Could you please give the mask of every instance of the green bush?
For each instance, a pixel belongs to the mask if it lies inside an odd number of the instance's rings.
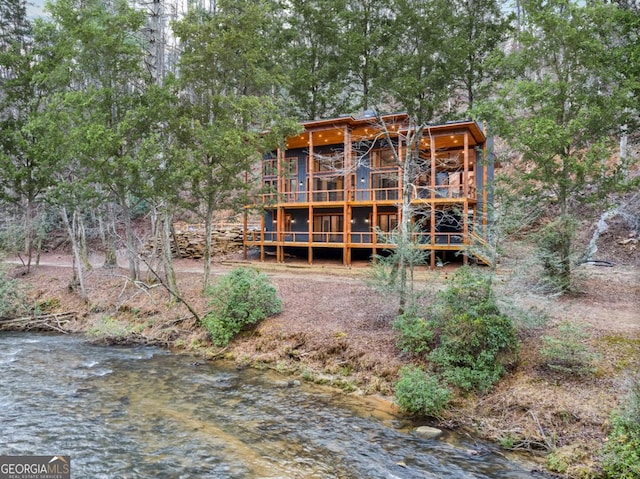
[[[623,408],[612,415],[612,428],[604,448],[603,469],[608,477],[618,479],[640,479],[640,379],[636,379],[629,398]]]
[[[127,343],[134,331],[134,326],[124,321],[120,321],[110,316],[104,316],[87,330],[87,334],[94,342],[102,342],[108,344]]]
[[[441,378],[464,391],[476,390],[486,391],[501,377],[506,367],[517,361],[518,347],[517,333],[513,322],[509,317],[501,313],[497,305],[490,278],[467,267],[458,270],[445,290],[439,293],[434,304],[427,308],[422,317],[412,310],[399,317],[394,325],[398,335],[398,345],[402,350],[422,356],[436,366]]]
[[[554,336],[546,335],[542,337],[543,346],[539,351],[548,368],[567,374],[574,374],[581,375],[595,372],[592,364],[596,356],[587,346],[584,342],[589,336],[580,325],[574,325],[565,321],[558,326],[558,334]]]
[[[403,352],[416,355],[426,353],[430,350],[434,336],[434,327],[429,321],[419,314],[415,308],[414,307],[402,314],[394,321],[393,328],[398,334],[398,338],[397,342],[398,346]]]
[[[441,385],[437,377],[426,373],[420,368],[413,366],[409,366],[402,369],[400,373],[400,378],[396,386],[396,399],[401,408],[410,413],[419,414],[436,417],[440,415],[447,406],[451,398],[451,391],[445,386]]]
[[[507,317],[488,308],[487,312],[477,314],[479,310],[455,314],[444,324],[441,332],[439,345],[429,354],[428,359],[440,367],[443,376],[451,384],[465,391],[476,390],[484,392],[499,380],[505,371],[505,367],[515,362],[518,350],[518,343],[516,331],[512,321]]]
[[[14,318],[23,314],[27,314],[30,309],[27,305],[23,288],[21,283],[10,277],[4,264],[0,264],[0,318]]]
[[[248,326],[256,324],[266,318],[282,311],[282,304],[275,289],[270,283],[266,275],[256,270],[245,268],[238,268],[223,276],[212,286],[205,293],[209,298],[210,311],[203,317],[203,323],[210,333],[213,341],[218,346],[225,346],[241,331]]]
[[[537,254],[543,268],[542,282],[550,291],[563,293],[572,289],[572,270],[571,265],[574,259],[572,252],[578,225],[577,221],[569,215],[563,215],[548,224],[536,236]]]

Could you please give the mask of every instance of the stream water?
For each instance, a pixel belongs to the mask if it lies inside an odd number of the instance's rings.
[[[73,479],[174,478],[385,478],[533,478],[526,466],[491,452],[474,456],[468,452],[477,444],[423,439],[412,433],[398,417],[326,389],[304,384],[285,388],[286,379],[257,370],[239,370],[215,363],[193,365],[193,358],[175,355],[159,349],[132,347],[101,347],[87,343],[80,337],[19,333],[0,333],[0,455],[70,455]]]

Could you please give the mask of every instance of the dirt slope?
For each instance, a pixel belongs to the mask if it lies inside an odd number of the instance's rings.
[[[244,335],[223,351],[211,346],[207,336],[181,305],[169,305],[163,288],[156,284],[133,284],[122,269],[106,270],[99,267],[100,256],[93,258],[95,266],[86,276],[90,300],[85,305],[69,287],[72,277],[70,257],[63,255],[47,255],[41,259],[42,266],[23,276],[19,267],[14,273],[31,286],[29,295],[49,311],[77,311],[78,319],[72,326],[77,331],[124,327],[135,323],[135,338],[207,357],[220,356],[235,360],[240,366],[270,367],[306,379],[337,386],[355,394],[392,395],[399,368],[410,360],[396,349],[391,325],[397,306],[376,293],[363,282],[367,268],[317,265],[313,268],[294,263],[285,266],[254,263],[270,276],[284,302],[284,313],[262,323],[256,330]],[[560,465],[570,477],[580,477],[597,468],[597,452],[606,437],[609,416],[626,392],[631,374],[640,369],[640,274],[636,265],[621,265],[610,268],[582,266],[580,272],[583,277],[581,293],[558,299],[545,297],[522,289],[513,290],[509,272],[515,265],[506,265],[500,275],[505,294],[524,306],[534,306],[550,318],[544,327],[524,337],[520,363],[515,371],[486,396],[462,399],[444,419],[444,425],[466,427],[507,447],[524,450],[554,449]],[[595,373],[585,376],[565,376],[546,369],[539,352],[541,335],[554,333],[563,321],[581,325],[589,334],[584,344],[599,356]],[[201,263],[181,259],[177,263],[180,290],[197,311],[204,312],[207,306],[201,294]],[[418,274],[418,284],[431,294],[442,285],[450,270],[435,274],[424,270]],[[215,274],[224,273],[240,263],[214,265]]]

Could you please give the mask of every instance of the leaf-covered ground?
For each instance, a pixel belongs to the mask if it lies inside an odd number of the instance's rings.
[[[207,358],[212,356],[235,360],[239,366],[269,367],[304,379],[337,386],[352,394],[375,394],[391,397],[399,368],[411,360],[397,351],[391,324],[398,305],[366,286],[367,267],[362,263],[349,270],[328,261],[311,267],[291,259],[284,267],[270,262],[252,264],[263,269],[271,278],[284,302],[284,312],[241,336],[223,351],[211,345],[205,332],[193,320],[184,306],[171,305],[163,288],[149,278],[146,284],[129,282],[125,270],[102,270],[99,255],[94,258],[95,267],[87,274],[90,303],[84,305],[69,287],[72,278],[71,259],[63,254],[46,254],[41,260],[42,266],[23,276],[19,267],[14,273],[29,285],[29,295],[47,311],[77,311],[78,319],[74,326],[77,331],[90,331],[102,338],[112,333],[116,342],[131,340],[159,344]],[[526,308],[532,306],[549,317],[545,326],[524,335],[519,366],[488,395],[461,399],[444,419],[444,425],[466,427],[509,448],[531,451],[554,449],[553,466],[577,478],[598,465],[597,451],[606,437],[610,413],[625,395],[632,373],[640,369],[640,269],[632,263],[610,267],[581,266],[581,292],[560,299],[544,296],[526,288],[526,283],[513,277],[520,267],[513,263],[503,264],[497,285],[500,292]],[[564,320],[581,326],[589,335],[583,344],[597,356],[594,372],[586,375],[567,375],[548,369],[540,353],[542,335],[555,333]],[[179,259],[177,266],[181,292],[197,311],[206,311],[206,300],[202,297],[201,262]],[[416,281],[426,292],[425,301],[441,286],[452,271],[445,269],[435,273],[420,271]],[[241,263],[214,264],[214,274],[222,274]]]

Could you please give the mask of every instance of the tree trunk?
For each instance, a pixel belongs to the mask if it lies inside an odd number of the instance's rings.
[[[86,238],[86,230],[83,218],[81,214],[76,210],[74,213],[74,221],[76,224],[79,237],[80,247],[80,256],[86,270],[91,270],[92,266],[89,260],[88,250]]]
[[[26,212],[25,217],[25,234],[24,253],[27,258],[27,273],[29,273],[32,260],[32,251],[34,223],[34,202],[31,198],[27,198]]]
[[[212,225],[214,211],[213,200],[210,200],[207,205],[207,209],[205,217],[205,245],[203,261],[204,259],[204,267],[203,290],[208,288],[210,281],[210,272],[211,268],[210,264],[211,260],[211,245]]]
[[[74,275],[79,288],[81,297],[84,302],[88,302],[88,298],[84,282],[82,263],[80,255],[80,247],[76,233],[76,227],[75,220],[71,223],[66,207],[61,207],[61,216],[66,228],[72,247],[74,267]],[[74,218],[76,216],[74,212]]]
[[[163,213],[162,224],[163,222],[163,232],[162,237],[163,241],[162,248],[163,268],[164,268],[167,285],[173,293],[172,292],[171,301],[174,302],[180,295],[178,288],[177,280],[174,267],[173,266],[173,259],[171,249],[171,239],[172,215],[165,206]]]
[[[129,203],[124,194],[120,196],[120,206],[122,210],[125,227],[125,239],[129,268],[130,278],[134,281],[138,281],[140,278],[140,263],[138,257],[137,249],[135,245],[135,240],[131,218],[131,209]]]
[[[113,209],[108,204],[107,209],[107,214],[106,225],[102,212],[97,215],[101,239],[105,253],[103,268],[112,268],[117,266],[117,251],[115,243],[115,220],[113,217]]]
[[[411,235],[411,227],[413,216],[413,208],[411,204],[414,180],[415,160],[414,154],[416,142],[419,142],[422,134],[422,128],[416,128],[413,134],[407,134],[407,142],[402,169],[402,213],[400,223],[400,238],[398,246],[398,266],[400,274],[400,278],[399,291],[400,295],[399,302],[399,311],[401,315],[406,310],[408,293],[407,288],[407,269],[412,267],[412,261],[409,257],[412,240]]]
[[[628,162],[628,125],[626,124],[621,127],[620,141],[619,146],[620,153],[619,153],[621,168],[622,166],[622,177],[624,181],[628,180],[629,175],[628,172],[629,165]],[[605,162],[605,158],[603,158],[603,162]]]

